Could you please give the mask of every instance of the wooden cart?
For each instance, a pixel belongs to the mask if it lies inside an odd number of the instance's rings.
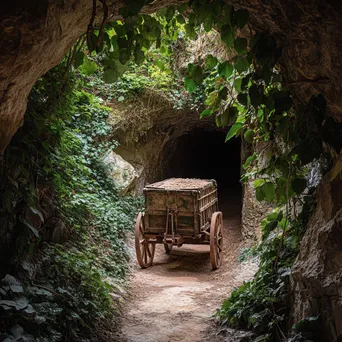
[[[222,236],[222,222],[223,218],[222,213],[218,210],[217,187],[215,180],[171,178],[163,181],[148,185],[144,188],[145,204],[146,209],[144,213],[139,213],[136,221],[135,238],[136,255],[139,264],[142,268],[146,268],[152,265],[154,256],[156,243],[164,244],[165,252],[169,253],[174,245],[179,247],[185,244],[206,244],[210,245],[210,259],[213,270],[219,268],[221,264],[222,258],[223,237]]]

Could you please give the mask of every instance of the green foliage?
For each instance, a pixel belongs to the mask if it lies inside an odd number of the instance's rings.
[[[63,63],[38,81],[30,95],[25,123],[15,136],[6,152],[7,180],[5,200],[0,209],[6,224],[11,224],[16,234],[16,260],[28,272],[22,295],[29,300],[33,311],[29,317],[30,324],[25,324],[25,331],[43,339],[60,341],[66,332],[71,340],[83,340],[97,333],[95,327],[109,321],[118,311],[118,307],[109,294],[116,293],[124,283],[128,257],[124,240],[126,232],[131,230],[140,199],[120,198],[113,180],[109,177],[107,168],[103,161],[108,151],[116,147],[117,143],[108,138],[112,129],[108,122],[109,109],[101,105],[101,100],[82,90],[84,80],[75,81],[71,75],[64,76],[65,68]],[[60,226],[61,234],[67,232],[72,238],[67,244],[58,246],[50,243],[51,233]],[[14,316],[21,325],[27,319],[15,312],[7,311],[5,318],[10,332]],[[39,272],[35,271],[36,265],[24,260],[29,256],[38,256]],[[3,300],[12,300],[13,293],[0,294]],[[42,288],[48,288],[43,295],[35,294]],[[71,82],[76,85],[72,89]]]
[[[304,198],[305,204],[301,213],[295,220],[288,218],[288,214],[277,208],[262,221],[262,243],[255,249],[244,251],[239,258],[243,261],[257,254],[260,261],[259,268],[254,278],[234,291],[228,299],[224,301],[217,313],[222,323],[237,328],[246,328],[254,330],[259,336],[260,340],[269,341],[278,341],[282,340],[286,326],[290,308],[289,298],[290,292],[289,284],[290,268],[297,255],[301,238],[305,230],[308,218],[314,207],[311,195]],[[258,184],[267,184],[262,181]]]

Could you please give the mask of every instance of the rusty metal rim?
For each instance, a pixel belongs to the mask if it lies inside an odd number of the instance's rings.
[[[146,268],[152,265],[153,260],[155,251],[155,244],[148,241],[149,240],[144,237],[144,229],[143,224],[142,213],[140,212],[137,217],[135,229],[135,245],[137,261],[141,268]]]
[[[222,216],[223,218],[222,212],[214,212],[212,216],[211,222],[210,233],[210,259],[212,267],[215,270],[219,268],[222,262],[222,260],[223,254],[222,256],[223,247],[222,224]]]

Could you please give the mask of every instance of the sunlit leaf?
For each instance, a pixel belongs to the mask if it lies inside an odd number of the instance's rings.
[[[218,65],[218,72],[220,76],[224,76],[227,79],[232,75],[233,71],[233,67],[230,63],[226,62],[224,62]]]
[[[188,76],[186,77],[185,78],[185,86],[186,90],[190,93],[193,93],[196,89],[196,84],[192,78]]]
[[[211,108],[207,109],[206,109],[203,111],[202,112],[200,115],[200,118],[207,117],[211,116],[213,113],[213,109]]]
[[[233,124],[228,133],[226,137],[225,142],[226,142],[236,135],[238,135],[243,126],[243,123],[238,122],[234,124]]]
[[[206,63],[205,61],[206,66],[208,69],[212,69],[216,66],[218,62],[217,58],[213,56],[210,54],[206,56]]]

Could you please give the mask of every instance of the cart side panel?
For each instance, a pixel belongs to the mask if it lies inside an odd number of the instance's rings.
[[[213,182],[211,186],[207,187],[202,191],[200,196],[198,200],[199,204],[200,227],[200,231],[208,230],[210,226],[210,222],[212,214],[216,211],[218,211],[217,189],[216,182]]]
[[[147,189],[145,192],[145,201],[146,205],[145,218],[145,232],[150,233],[161,234],[165,232],[168,213],[168,209],[169,209],[178,215],[174,215],[174,225],[176,234],[191,236],[198,234],[198,229],[195,229],[196,227],[195,211],[198,212],[197,191],[175,191],[155,190]],[[171,234],[171,219],[169,216],[169,231]]]

